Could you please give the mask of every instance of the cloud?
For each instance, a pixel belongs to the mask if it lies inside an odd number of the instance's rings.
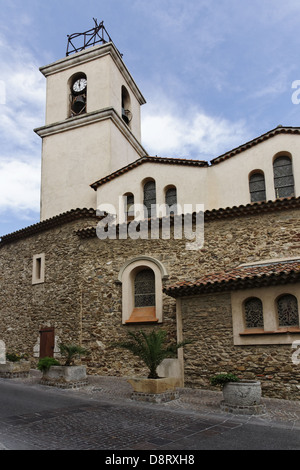
[[[1,146],[0,159],[9,155],[14,159],[19,158],[22,160],[40,158],[40,145],[39,138],[33,133],[33,128],[39,126],[44,120],[45,92],[45,85],[44,80],[39,70],[34,57],[28,50],[21,47],[15,48],[5,43],[4,39],[0,37],[1,86],[2,90],[1,96],[0,113],[0,140]]]
[[[40,189],[40,164],[36,161],[32,163],[21,162],[18,160],[0,161],[0,212],[8,211],[18,212],[18,217],[26,219],[28,211],[39,211]]]
[[[33,132],[33,128],[37,127],[44,122],[45,93],[45,85],[43,77],[40,73],[33,54],[27,49],[23,47],[13,47],[0,36],[1,86],[0,123],[0,212],[4,215],[13,212],[19,219],[25,219],[31,211],[38,213],[40,202],[40,173],[41,145],[40,138]]]
[[[176,107],[171,103],[166,104],[166,98],[162,98],[157,101],[160,105],[153,105],[149,107],[145,113],[142,120],[142,137],[143,145],[150,154],[159,156],[178,157],[209,160],[245,142],[249,139],[249,133],[243,121],[233,122],[222,117],[209,115],[202,110],[190,106],[182,112],[178,102]]]

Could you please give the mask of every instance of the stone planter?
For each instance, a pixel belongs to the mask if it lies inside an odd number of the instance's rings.
[[[4,364],[0,364],[0,377],[3,378],[25,378],[29,376],[30,368],[30,362],[28,361],[20,360],[22,361],[15,362],[11,362],[9,361]]]
[[[179,378],[166,377],[164,378],[153,379],[143,378],[137,378],[127,379],[133,388],[133,392],[131,398],[138,401],[142,401],[155,402],[159,403],[168,401],[176,399],[179,397],[179,393],[176,389],[176,387],[179,387],[181,383]]]
[[[87,366],[81,365],[77,366],[51,366],[49,370],[42,375],[41,384],[51,386],[62,388],[78,388],[87,385],[88,381],[87,382],[86,367]]]
[[[251,381],[246,381],[242,380],[237,382],[229,382],[223,386],[223,400],[221,403],[221,407],[223,411],[230,412],[238,414],[260,414],[264,412],[265,408],[261,401],[261,383],[255,380]]]

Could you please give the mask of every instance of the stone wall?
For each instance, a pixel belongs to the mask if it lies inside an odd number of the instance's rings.
[[[37,348],[40,328],[44,326],[54,326],[57,342],[76,342],[89,349],[92,353],[86,361],[89,373],[124,376],[146,374],[140,362],[129,353],[112,347],[113,343],[125,337],[128,327],[121,324],[121,285],[116,282],[121,268],[126,261],[139,255],[149,255],[163,263],[170,277],[163,284],[171,284],[183,280],[193,280],[201,275],[234,267],[242,263],[264,259],[300,256],[300,232],[299,209],[286,209],[234,216],[234,213],[219,218],[210,216],[205,219],[205,245],[200,251],[187,251],[184,240],[100,240],[96,237],[82,239],[76,234],[76,230],[95,225],[95,219],[80,219],[62,223],[48,229],[39,230],[23,237],[18,237],[0,245],[0,339],[6,342],[7,351],[26,352],[35,364],[33,352]],[[233,348],[231,317],[228,294],[216,298],[215,305],[208,299],[211,304],[208,310],[199,309],[199,305],[193,305],[184,319],[184,333],[188,336],[196,331],[210,345],[206,349],[201,341],[186,348],[187,359],[186,368],[187,385],[206,386],[208,377],[222,365],[231,364],[232,356],[236,358],[236,368],[245,373],[251,363],[251,372],[267,371],[267,357],[277,354],[278,362],[289,355],[290,347],[258,348]],[[163,328],[167,329],[170,339],[176,339],[176,309],[175,300],[163,294]],[[32,285],[32,257],[39,253],[45,253],[45,283]],[[211,370],[204,373],[202,364],[206,364]],[[264,367],[258,368],[263,359]],[[266,379],[265,389],[270,382]]]
[[[220,293],[182,299],[183,334],[185,338],[193,339],[193,343],[185,348],[184,354],[185,362],[185,382],[186,386],[215,389],[210,384],[210,377],[220,373],[233,373],[243,379],[261,380],[263,396],[299,400],[300,392],[300,366],[292,363],[292,355],[294,351],[290,345],[234,346],[232,339],[231,301],[229,293]]]

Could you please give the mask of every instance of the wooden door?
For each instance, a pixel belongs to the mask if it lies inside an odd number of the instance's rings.
[[[40,358],[47,357],[53,357],[54,353],[54,328],[52,327],[44,327],[46,328],[41,328],[39,332],[40,334]]]

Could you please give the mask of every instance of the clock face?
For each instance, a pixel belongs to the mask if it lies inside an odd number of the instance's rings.
[[[84,90],[86,88],[87,84],[87,80],[85,78],[81,78],[77,80],[76,80],[74,84],[73,85],[73,90],[76,92],[80,92]]]

